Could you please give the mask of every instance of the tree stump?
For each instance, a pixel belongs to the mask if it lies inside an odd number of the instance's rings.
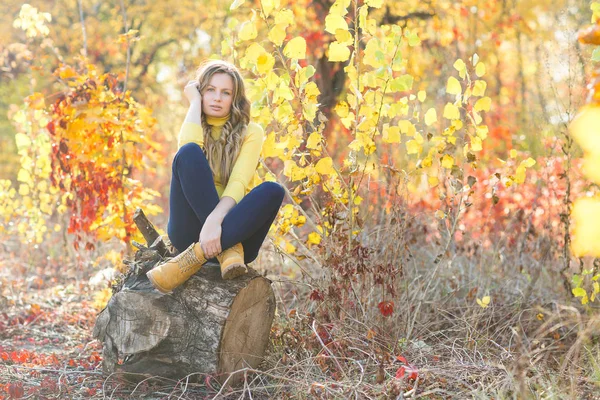
[[[233,280],[222,281],[219,264],[207,263],[193,276],[170,294],[161,294],[151,285],[145,273],[163,260],[162,254],[172,256],[172,247],[156,234],[155,238],[149,247],[137,245],[139,249],[122,284],[113,295],[106,307],[98,316],[93,335],[103,343],[103,369],[106,374],[121,372],[131,379],[140,380],[150,376],[178,379],[191,375],[199,378],[203,374],[209,374],[224,382],[233,371],[246,367],[256,368],[261,361],[267,345],[275,310],[275,298],[269,281],[252,269],[245,275]],[[229,383],[236,384],[244,377],[242,373],[230,376]],[[154,231],[149,221],[144,228]]]

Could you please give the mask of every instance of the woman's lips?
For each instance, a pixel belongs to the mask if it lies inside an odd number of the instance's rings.
[[[216,106],[211,106],[209,107],[215,110],[221,110],[222,107]]]

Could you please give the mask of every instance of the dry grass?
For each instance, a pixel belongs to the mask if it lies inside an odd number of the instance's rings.
[[[432,231],[404,218],[401,226],[385,226],[386,231],[398,236],[396,230],[402,230],[402,244],[390,239],[393,235],[366,234],[374,250],[368,262],[384,259],[394,263],[401,274],[393,282],[395,291],[393,315],[382,317],[377,305],[382,299],[392,299],[369,275],[358,277],[339,303],[309,300],[309,294],[318,286],[325,293],[330,280],[326,275],[314,280],[284,280],[276,271],[272,276],[279,306],[272,333],[272,344],[260,370],[245,369],[245,385],[235,389],[221,386],[209,376],[192,375],[176,382],[148,379],[139,384],[126,383],[117,375],[102,377],[99,361],[87,369],[69,365],[70,360],[83,360],[100,351],[99,344],[91,339],[93,293],[86,285],[89,271],[62,264],[36,272],[34,267],[40,260],[23,261],[13,254],[3,258],[1,295],[8,306],[3,317],[26,316],[33,302],[56,317],[10,324],[0,335],[0,346],[18,348],[27,339],[60,338],[43,350],[58,357],[58,363],[47,367],[1,361],[0,396],[6,396],[8,384],[21,381],[26,389],[36,388],[45,398],[182,399],[220,398],[234,399],[303,398],[342,399],[530,399],[600,399],[600,347],[597,336],[600,331],[600,314],[595,306],[583,307],[571,298],[562,284],[561,265],[556,246],[543,237],[518,237],[519,246],[509,246],[507,237],[498,239],[493,249],[482,249],[467,242],[455,243],[425,239]],[[403,364],[397,356],[403,356],[418,372],[417,379],[395,377]],[[475,300],[486,295],[492,297],[489,306],[483,309]],[[41,278],[44,283],[32,284],[32,275]],[[68,281],[77,283],[69,290],[64,289]]]

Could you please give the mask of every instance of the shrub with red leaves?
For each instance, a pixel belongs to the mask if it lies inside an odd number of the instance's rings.
[[[383,301],[378,304],[378,307],[381,313],[384,317],[388,317],[392,315],[394,310],[394,303],[391,301]]]

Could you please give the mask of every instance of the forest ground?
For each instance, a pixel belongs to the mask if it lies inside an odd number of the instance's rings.
[[[223,390],[210,376],[194,377],[166,384],[147,380],[138,385],[125,382],[117,376],[102,376],[102,345],[91,336],[95,318],[103,303],[101,287],[92,285],[89,280],[99,270],[55,257],[45,263],[30,252],[0,252],[0,398],[66,399],[103,398],[191,399],[210,398],[364,398],[385,399],[408,398],[444,399],[467,398],[489,399],[540,398],[600,399],[600,321],[593,309],[583,307],[566,294],[558,277],[558,260],[535,261],[534,253],[519,257],[530,263],[527,269],[517,267],[517,256],[509,250],[496,250],[477,257],[465,250],[437,263],[430,262],[439,249],[431,245],[420,247],[406,264],[391,316],[365,311],[347,309],[342,316],[330,316],[326,322],[319,319],[319,307],[308,307],[308,286],[276,273],[271,274],[278,303],[278,309],[271,335],[271,345],[260,372],[249,372],[244,388]],[[480,304],[483,292],[491,295],[489,304]]]

